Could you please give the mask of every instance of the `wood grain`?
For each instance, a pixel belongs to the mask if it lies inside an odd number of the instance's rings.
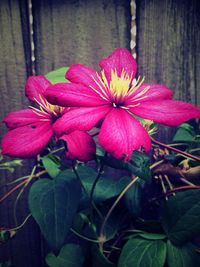
[[[60,0],[42,0],[33,2],[34,26],[36,54],[37,61],[36,64],[36,69],[38,73],[45,73],[61,66],[68,66],[73,63],[80,63],[87,64],[93,67],[97,67],[100,59],[108,54],[117,47],[125,47],[129,48],[130,36],[130,5],[129,1],[123,0],[113,0],[109,1],[103,0],[70,0],[66,1]]]
[[[25,99],[24,92],[24,86],[28,70],[27,68],[25,51],[24,34],[21,22],[22,16],[19,3],[25,7],[25,1],[5,0],[1,0],[0,3],[0,95],[1,99],[0,112],[1,121],[8,112],[20,109],[28,105],[28,101]],[[11,241],[4,245],[0,245],[0,262],[11,260],[13,267],[33,267],[40,266],[40,246],[38,240],[40,240],[40,236],[38,228],[34,222],[30,220],[27,224]],[[13,194],[7,201],[0,205],[0,227],[14,227],[13,208],[17,194]],[[6,193],[13,186],[5,186],[7,183],[12,181],[17,178],[30,173],[30,166],[31,162],[30,161],[24,164],[23,168],[18,168],[14,174],[4,173],[1,170],[0,191],[0,197]],[[27,206],[27,196],[26,194],[22,196],[17,209],[17,217],[20,224],[29,213]],[[1,138],[6,130],[6,129],[1,123]]]
[[[188,101],[200,107],[200,74],[200,11],[200,2],[197,0],[186,1],[182,0],[175,1],[171,0],[139,0],[136,2],[137,10],[137,52],[139,67],[139,74],[145,76],[145,82],[165,84],[174,91],[174,95],[175,99]],[[161,127],[161,131],[162,139],[166,141],[170,139],[173,129]]]

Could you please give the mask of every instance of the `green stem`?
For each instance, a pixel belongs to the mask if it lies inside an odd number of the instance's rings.
[[[90,197],[90,196],[83,184],[81,179],[75,167],[75,164],[72,164],[72,168],[74,172],[74,173],[79,181],[80,181],[80,183],[82,187],[86,194]],[[102,218],[103,217],[101,213],[98,209],[93,201],[92,200],[92,205],[93,207],[97,212],[100,218]]]
[[[71,231],[72,232],[79,237],[87,241],[95,243],[99,243],[99,240],[93,239],[87,238],[89,237],[84,236],[73,229],[72,228],[70,229]]]
[[[28,220],[28,219],[33,215],[29,214],[22,223],[23,224],[21,224],[18,226],[14,228],[9,229],[9,231],[14,231],[18,230],[24,226]]]
[[[139,178],[137,175],[136,177],[134,177],[132,181],[126,186],[117,198],[109,210],[105,217],[101,226],[100,232],[100,236],[99,239],[101,240],[100,244],[100,248],[103,252],[103,245],[106,240],[105,233],[105,227],[107,222],[109,218],[112,213],[112,212],[116,206],[125,194],[133,185]]]
[[[91,189],[89,198],[90,208],[90,213],[92,223],[93,221],[93,208],[94,206],[96,211],[98,210],[98,214],[100,213],[101,215],[100,211],[97,208],[93,200],[93,197],[96,185],[97,185],[97,183],[99,180],[101,176],[103,169],[104,166],[102,162],[101,161],[101,165],[98,172],[97,177],[96,177]],[[104,216],[100,215],[100,219],[101,218]]]
[[[56,149],[51,151],[51,152],[48,153],[50,154],[54,154],[61,151],[65,149],[65,147],[63,147]]]
[[[176,148],[172,147],[168,145],[158,141],[151,137],[151,139],[153,142],[154,143],[166,148],[170,150],[174,151],[187,157],[188,158],[190,158],[194,160],[200,161],[200,158],[196,156],[183,151]]]
[[[97,177],[96,177],[91,189],[90,196],[90,203],[94,202],[93,201],[93,197],[96,185],[97,185],[97,183],[99,180],[101,176],[103,169],[104,165],[101,161],[101,165],[98,172]]]
[[[17,206],[18,202],[25,189],[28,185],[30,181],[31,181],[34,176],[37,166],[35,165],[32,170],[31,173],[27,179],[25,184],[24,184],[22,188],[18,194],[16,199],[14,203],[14,219],[16,226],[18,222],[17,221],[17,212],[16,214]]]

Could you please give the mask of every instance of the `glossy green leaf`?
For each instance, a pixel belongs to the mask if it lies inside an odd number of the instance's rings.
[[[95,188],[93,197],[94,201],[99,202],[106,200],[115,196],[119,194],[129,182],[131,178],[127,177],[124,177],[117,181],[109,179],[103,175],[102,175],[97,183]],[[97,176],[97,172],[93,169],[89,167],[85,166],[80,166],[77,171],[84,186],[89,196],[94,182]]]
[[[46,262],[49,267],[79,267],[83,266],[84,259],[84,255],[82,249],[79,245],[73,244],[65,244],[67,245],[63,246],[58,256],[56,257],[53,253],[49,253],[46,258]]]
[[[176,133],[173,138],[173,141],[192,141],[194,139],[195,133],[194,129],[191,125],[187,123],[184,123],[180,125],[177,130]]]
[[[61,166],[59,158],[54,155],[49,154],[49,155],[42,157],[41,159],[44,167],[47,171],[49,175],[53,178],[57,176],[60,172],[60,166]]]
[[[148,240],[141,238],[136,237],[127,241],[127,242],[123,248],[119,259],[118,266],[119,267],[163,267],[166,259],[166,243],[161,240]]]
[[[130,161],[127,161],[116,159],[109,155],[102,157],[100,157],[104,164],[116,169],[119,169],[126,170],[132,174],[139,176],[142,179],[146,181],[150,181],[151,180],[151,176],[150,172],[149,167],[150,158],[145,154],[141,152],[137,151],[134,151],[133,153]]]
[[[167,243],[167,259],[168,267],[192,267],[199,266],[200,262],[199,256],[195,251],[195,249],[193,245],[189,244],[179,247],[174,246],[169,240]]]
[[[57,83],[64,82],[68,82],[66,78],[65,79],[65,75],[67,71],[70,68],[66,67],[61,67],[61,68],[54,70],[46,74],[45,76],[50,82],[54,84]]]
[[[182,245],[198,234],[200,234],[200,190],[198,189],[189,190],[182,192],[176,193],[176,195],[172,197],[167,201],[165,201],[162,210],[162,224],[165,231],[169,239],[176,245]]]
[[[29,197],[29,206],[31,213],[36,221],[40,227],[42,233],[46,239],[49,245],[52,249],[56,251],[60,249],[64,242],[67,234],[72,224],[73,219],[78,207],[81,196],[81,189],[79,181],[73,177],[73,175],[70,176],[70,172],[63,172],[54,179],[53,180],[47,179],[42,179],[35,182],[32,186],[30,190]]]
[[[138,235],[146,239],[153,240],[162,240],[166,238],[166,235],[164,234],[153,233],[141,232],[142,233],[138,233]]]

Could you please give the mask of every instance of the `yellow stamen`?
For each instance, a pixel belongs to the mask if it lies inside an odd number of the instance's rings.
[[[141,86],[145,79],[145,77],[143,77],[140,81],[141,76],[140,78],[140,75],[136,81],[136,84],[132,85],[132,86],[129,91],[128,95],[132,94],[134,92]]]
[[[111,75],[110,88],[114,96],[117,97],[125,96],[128,92],[130,83],[132,78],[132,74],[130,77],[123,69],[121,74],[120,77],[118,76],[117,71],[116,69],[111,71]]]

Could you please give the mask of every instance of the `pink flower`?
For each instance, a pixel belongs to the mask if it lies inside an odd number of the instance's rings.
[[[173,92],[163,85],[151,84],[144,83],[144,79],[138,78],[137,81],[134,80],[137,69],[137,64],[130,52],[123,48],[119,48],[106,58],[100,61],[101,73],[99,74],[93,69],[83,65],[79,64],[72,65],[66,74],[66,78],[73,83],[62,83],[51,86],[45,93],[46,99],[51,103],[63,106],[80,107],[79,109],[75,109],[70,111],[57,120],[54,126],[55,132],[60,136],[63,132],[67,133],[76,130],[89,130],[100,122],[101,126],[99,136],[99,143],[104,149],[115,157],[129,159],[133,151],[142,147],[148,152],[151,147],[151,140],[146,130],[134,116],[134,115],[160,123],[171,126],[175,126],[184,122],[192,118],[200,118],[200,110],[190,104],[179,101],[172,100]]]
[[[63,116],[68,110],[68,108],[50,104],[46,99],[44,95],[45,91],[51,84],[44,76],[32,76],[27,81],[25,88],[25,92],[28,99],[38,104],[39,105],[39,109],[33,107],[9,113],[2,121],[6,124],[10,131],[5,135],[2,141],[2,154],[14,157],[27,158],[34,157],[42,151],[48,143],[54,133],[53,126],[57,119]],[[82,161],[87,161],[92,159],[95,153],[95,143],[88,133],[79,131],[75,131],[68,135],[63,135],[59,138],[68,142],[68,150],[67,155],[72,159],[76,158]]]

